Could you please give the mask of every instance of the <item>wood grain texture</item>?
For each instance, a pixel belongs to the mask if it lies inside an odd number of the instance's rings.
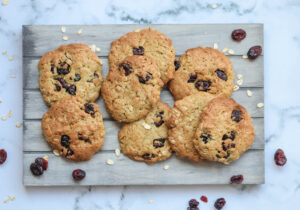
[[[41,128],[41,122],[38,120],[31,121],[25,121],[23,127],[24,125],[24,142],[24,146],[23,150],[29,152],[36,152],[40,151],[47,152],[45,151],[51,152],[52,150],[45,140]],[[118,138],[118,132],[122,124],[115,121],[104,120],[106,131],[105,142],[102,151],[110,151],[114,150],[119,147]],[[251,148],[254,149],[264,149],[264,118],[253,118],[253,125],[255,126],[256,136],[253,144]]]
[[[232,97],[239,103],[245,107],[253,118],[256,133],[256,137],[251,149],[244,154],[240,159],[227,166],[222,164],[209,162],[203,163],[195,163],[185,160],[181,160],[174,155],[170,160],[150,165],[134,161],[122,155],[118,159],[114,154],[113,150],[119,147],[117,136],[121,124],[113,120],[106,110],[102,99],[100,98],[96,101],[102,113],[107,132],[103,149],[94,156],[90,161],[77,163],[53,155],[52,150],[44,139],[40,126],[41,117],[48,109],[42,98],[38,88],[39,73],[37,68],[37,64],[41,56],[48,51],[55,49],[62,44],[81,42],[89,45],[94,44],[101,48],[101,52],[97,53],[103,63],[102,70],[105,78],[108,71],[108,63],[107,58],[111,42],[126,33],[138,28],[146,28],[150,25],[124,25],[66,26],[67,33],[61,34],[61,26],[23,26],[23,74],[24,124],[23,128],[24,173],[23,181],[25,186],[65,186],[88,185],[179,185],[202,184],[228,184],[230,177],[234,174],[243,174],[245,178],[244,184],[260,184],[264,182],[264,108],[256,108],[257,103],[264,102],[264,70],[263,55],[252,61],[242,58],[253,45],[263,45],[263,24],[204,24],[194,25],[151,25],[151,27],[157,29],[172,39],[176,52],[177,57],[184,53],[187,49],[199,46],[212,46],[217,42],[221,51],[224,47],[235,50],[235,55],[228,56],[233,64],[235,75],[242,74],[244,82],[239,90],[233,93]],[[28,166],[39,156],[49,155],[49,168],[42,177],[33,177]],[[247,32],[247,38],[241,42],[232,41],[230,37],[232,30],[243,27]],[[77,168],[81,168],[87,171],[87,176],[82,182],[76,183],[71,179],[71,172]],[[161,95],[162,100],[173,106],[173,98],[167,89],[163,89]],[[115,166],[110,166],[104,162],[108,159],[115,160]],[[247,89],[253,91],[253,97],[248,97],[246,93]],[[62,41],[62,35],[69,36],[69,41]],[[163,165],[170,165],[170,170],[163,170]],[[79,36],[76,31],[83,28],[83,33]]]
[[[63,44],[81,42],[89,45],[94,44],[102,49],[99,55],[108,55],[110,47],[110,43],[123,35],[136,29],[141,29],[151,27],[167,35],[172,41],[177,55],[183,54],[187,49],[199,46],[213,47],[213,43],[218,43],[220,49],[226,48],[230,49],[234,49],[236,55],[245,55],[251,46],[255,45],[259,45],[263,46],[263,24],[186,24],[182,25],[178,24],[160,25],[149,25],[146,24],[142,25],[101,25],[95,26],[91,25],[87,26],[78,26],[74,25],[70,26],[66,26],[67,32],[63,34],[61,32],[61,26],[58,25],[54,26],[23,26],[23,56],[40,56],[47,52],[52,50]],[[238,28],[243,28],[247,33],[246,39],[241,42],[232,41],[231,36],[231,32]],[[63,36],[68,36],[70,40],[66,41],[61,40]],[[76,34],[79,29],[83,29],[83,33],[80,35]]]
[[[206,162],[198,163],[194,163],[186,160],[182,160],[173,155],[170,159],[163,162],[150,165],[144,163],[131,160],[121,154],[118,159],[113,152],[104,152],[96,154],[92,159],[86,162],[77,163],[55,156],[51,153],[40,153],[38,154],[24,153],[24,184],[28,186],[44,186],[67,185],[71,186],[80,185],[166,185],[184,185],[207,184],[229,184],[230,177],[235,174],[244,174],[244,184],[260,184],[264,183],[264,164],[259,164],[264,162],[264,154],[263,150],[249,150],[238,160],[227,166],[219,163]],[[30,163],[38,156],[44,157],[46,154],[49,158],[49,166],[48,170],[44,172],[43,176],[38,177],[34,177],[29,170]],[[86,178],[79,182],[74,182],[71,176],[73,170],[79,168],[86,171]],[[105,163],[106,159],[112,159],[115,164],[110,166]],[[162,168],[167,165],[171,166],[167,171]]]
[[[254,61],[247,59],[242,59],[241,56],[228,56],[232,63],[234,69],[235,75],[239,74],[243,75],[244,81],[241,87],[264,87],[263,66],[263,56],[261,56]],[[23,64],[24,74],[24,89],[39,89],[39,73],[37,69],[37,66],[40,58],[32,57],[26,57]],[[103,63],[102,68],[102,72],[105,79],[108,72],[109,67],[108,66],[108,62],[107,57],[100,57]]]

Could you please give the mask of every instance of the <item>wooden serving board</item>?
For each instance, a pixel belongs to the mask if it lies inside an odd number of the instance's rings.
[[[23,180],[25,186],[61,186],[66,185],[70,186],[81,185],[183,185],[216,184],[228,184],[232,175],[244,174],[244,184],[263,184],[265,179],[264,164],[264,108],[256,108],[257,104],[264,101],[264,73],[263,54],[253,61],[242,58],[251,46],[258,45],[263,46],[263,24],[194,24],[192,25],[91,25],[87,26],[79,25],[66,26],[67,32],[63,34],[60,26],[23,26],[23,61],[24,81],[23,85],[24,107],[24,145],[23,149],[24,157],[24,173]],[[186,160],[179,159],[176,155],[166,161],[149,165],[131,160],[125,156],[116,157],[114,151],[119,146],[117,137],[121,124],[113,120],[106,110],[101,96],[96,103],[100,106],[107,132],[103,149],[89,161],[78,163],[70,161],[64,158],[55,156],[43,137],[41,129],[41,118],[48,108],[42,98],[39,88],[39,76],[37,64],[43,54],[65,44],[74,43],[94,44],[102,50],[97,53],[103,63],[102,70],[105,78],[108,72],[108,63],[107,58],[111,42],[128,32],[147,27],[152,27],[167,35],[173,42],[177,57],[183,54],[187,49],[199,46],[208,46],[213,47],[214,43],[218,44],[220,51],[224,48],[233,49],[236,54],[228,56],[233,64],[235,75],[242,74],[244,81],[239,90],[233,93],[232,97],[246,108],[252,117],[256,133],[256,138],[251,148],[238,160],[228,166],[222,164],[210,162],[196,163]],[[49,159],[49,168],[41,177],[34,177],[30,172],[29,167],[36,157],[42,157],[47,155]],[[247,33],[246,39],[239,43],[231,40],[231,32],[238,28],[243,28]],[[86,178],[77,184],[71,177],[72,171],[78,168],[84,169],[87,174]],[[173,106],[173,98],[167,89],[162,89],[161,99]],[[115,164],[111,166],[105,163],[108,158],[114,160]],[[253,96],[249,98],[246,94],[247,88],[253,92]],[[63,41],[62,36],[69,36],[69,41]],[[80,35],[76,34],[80,28],[84,32]],[[168,170],[162,169],[166,165],[170,165]]]

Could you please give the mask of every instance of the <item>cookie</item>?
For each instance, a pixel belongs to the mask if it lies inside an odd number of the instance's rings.
[[[118,139],[119,137],[120,146],[123,154],[134,160],[143,161],[149,164],[167,159],[167,158],[171,157],[172,153],[167,137],[168,133],[168,129],[165,123],[165,119],[168,118],[169,112],[171,108],[167,104],[162,102],[158,102],[157,104],[146,117],[138,121],[132,123],[124,124],[119,132]]]
[[[137,55],[142,56],[146,56],[152,58],[160,69],[161,78],[165,84],[173,77],[174,70],[175,68],[174,64],[175,58],[175,51],[171,40],[163,34],[155,30],[149,28],[134,32],[130,32],[121,37],[117,40],[111,43],[111,49],[108,57],[110,66],[116,65],[127,56]]]
[[[150,58],[143,56],[128,56],[116,66],[112,66],[101,88],[101,93],[108,111],[114,119],[120,122],[132,122],[140,119],[146,116],[159,100],[160,98],[160,91],[163,86],[163,82],[160,78],[160,72],[154,61]]]
[[[207,92],[212,94],[221,96],[225,97],[229,97],[232,93],[234,84],[234,73],[232,67],[231,61],[221,52],[217,50],[207,47],[205,48],[199,47],[187,50],[179,59],[176,63],[177,63],[177,69],[175,72],[174,77],[170,82],[168,87],[175,99],[175,100],[179,100],[186,96],[194,94],[200,92]]]
[[[98,98],[101,85],[103,80],[100,61],[96,54],[86,45],[82,44],[70,44],[65,46],[61,46],[57,49],[47,53],[41,57],[38,65],[40,76],[39,84],[40,90],[45,101],[49,105],[51,105],[57,101],[69,96],[74,95],[78,96],[87,102],[93,102]]]
[[[171,128],[168,133],[170,143],[173,151],[174,151],[182,158],[186,158],[193,161],[197,162],[202,161],[198,153],[194,147],[193,141],[198,124],[200,120],[200,116],[202,111],[209,101],[213,99],[214,95],[205,92],[201,92],[193,95],[188,96],[181,100],[175,101],[174,108],[172,108],[170,116],[166,122]]]
[[[78,97],[76,96],[69,96],[53,104],[49,110],[42,116],[42,131],[47,141],[53,149],[58,150],[61,155],[69,159],[76,161],[83,161],[88,160],[97,152],[102,148],[104,141],[105,129],[100,111],[98,107],[95,103],[87,103]]]
[[[252,124],[252,120],[247,111],[244,107],[236,103],[233,99],[223,98],[217,98],[213,100],[206,106],[201,115],[201,119],[195,135],[194,144],[201,157],[207,160],[220,162],[226,164],[238,159],[242,153],[249,149],[253,142],[255,137],[254,127]]]

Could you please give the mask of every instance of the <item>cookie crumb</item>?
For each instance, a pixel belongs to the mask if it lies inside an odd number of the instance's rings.
[[[2,2],[2,6],[4,6],[8,5],[9,1],[10,0],[3,0]]]
[[[98,47],[96,47],[95,51],[98,52],[100,52],[102,50]]]
[[[2,100],[0,98],[0,103],[2,103]]]
[[[219,6],[217,4],[213,4],[212,6],[211,4],[211,8],[215,9]]]
[[[163,168],[164,170],[168,170],[169,169],[169,165],[165,165]]]
[[[3,121],[7,119],[7,116],[3,115],[5,116],[2,116],[1,118]]]
[[[257,107],[260,108],[264,107],[264,103],[259,103],[258,102]]]
[[[115,149],[115,153],[116,157],[119,157],[120,155],[120,151],[117,147],[117,149]]]
[[[235,53],[233,49],[229,49],[228,52],[230,55],[234,55]]]
[[[140,32],[140,29],[135,29],[134,32]]]
[[[239,74],[237,74],[237,78],[239,79],[243,79],[243,75]]]
[[[9,198],[8,198],[4,200],[4,203],[7,203],[9,200]]]
[[[151,197],[148,201],[150,204],[153,203],[153,199]]]
[[[244,59],[248,59],[248,56],[247,55],[243,55],[242,58]]]
[[[148,124],[144,122],[143,123],[143,127],[148,130],[151,129],[151,126]]]
[[[61,28],[61,32],[64,33],[66,32],[66,27],[62,26]]]
[[[100,60],[100,64],[103,65],[103,63],[101,59],[98,60]]]
[[[224,47],[226,48],[223,48],[222,52],[223,50],[223,54],[224,53],[228,51],[228,48]]]
[[[108,165],[114,165],[114,161],[110,159],[107,159],[106,162]]]
[[[237,81],[237,85],[240,86],[243,84],[243,80],[241,79]]]
[[[59,151],[55,149],[54,148],[53,153],[55,156],[60,156]]]
[[[5,51],[2,51],[2,55],[8,54],[7,53],[6,49]]]
[[[238,85],[234,85],[234,86],[233,90],[236,91],[240,88],[239,87]]]
[[[45,156],[42,158],[48,161],[49,159],[49,157],[47,156]]]
[[[16,78],[16,75],[12,74],[11,73],[10,78]]]
[[[15,200],[15,196],[11,195],[9,196],[8,196],[11,201]]]
[[[216,49],[218,49],[218,44],[216,43],[215,42],[213,48]]]
[[[247,89],[247,93],[248,97],[251,97],[253,95],[252,91],[248,90]]]
[[[90,49],[94,52],[96,52],[96,45],[94,44],[90,45],[89,44]]]
[[[12,61],[14,57],[12,56],[13,55],[9,56],[8,60],[11,61]]]
[[[79,29],[77,32],[78,35],[81,35],[83,31],[83,29]]]
[[[22,126],[22,124],[23,123],[19,122],[17,123],[16,124],[17,129],[18,128]]]
[[[11,117],[12,115],[12,110],[9,110],[8,115],[6,116]]]
[[[61,38],[65,41],[69,40],[68,36],[64,36]]]

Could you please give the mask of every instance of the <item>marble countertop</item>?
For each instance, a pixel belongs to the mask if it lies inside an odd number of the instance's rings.
[[[4,121],[0,119],[0,148],[5,148],[8,153],[8,159],[0,168],[0,210],[15,209],[62,209],[66,210],[95,209],[131,209],[160,209],[181,210],[186,209],[188,200],[205,194],[209,200],[208,204],[201,203],[200,209],[213,209],[213,202],[220,197],[224,197],[227,201],[226,209],[267,209],[278,210],[299,208],[300,190],[300,160],[297,155],[300,144],[300,100],[299,93],[300,85],[298,60],[300,56],[300,0],[294,0],[269,0],[263,1],[253,0],[243,1],[233,0],[197,1],[171,0],[133,1],[109,0],[99,1],[87,0],[83,1],[75,0],[52,1],[48,0],[39,1],[35,0],[10,0],[7,6],[0,5],[0,51],[8,51],[5,55],[0,54],[1,73],[0,80],[0,116],[6,115],[12,109],[12,117]],[[265,35],[264,57],[265,61],[265,134],[266,148],[265,153],[266,175],[266,181],[265,185],[225,186],[218,185],[210,186],[146,186],[94,187],[71,187],[25,188],[22,183],[22,128],[16,128],[16,123],[22,121],[22,25],[31,24],[113,24],[115,23],[123,24],[138,23],[264,23]],[[288,158],[288,162],[282,169],[274,165],[273,156],[277,148],[283,148]],[[13,194],[15,200],[4,203],[3,201]],[[217,8],[213,9],[212,4],[217,4]],[[10,56],[14,56],[12,60],[8,60]],[[151,204],[148,199],[154,200]]]

